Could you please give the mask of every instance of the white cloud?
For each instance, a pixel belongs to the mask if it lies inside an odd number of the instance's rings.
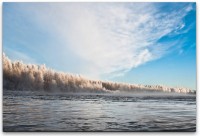
[[[66,46],[70,46],[70,50],[87,62],[83,68],[86,75],[93,77],[99,77],[102,75],[108,75],[112,77],[122,75],[131,69],[147,62],[163,56],[174,43],[163,46],[157,43],[158,39],[172,32],[178,31],[184,28],[185,26],[183,19],[188,12],[192,9],[191,5],[185,7],[185,8],[168,12],[159,11],[155,5],[151,3],[54,3],[47,6],[38,6],[36,11],[35,7],[31,10],[29,7],[29,11],[35,12],[33,18],[38,20],[40,25],[43,25],[49,29],[49,32],[53,33],[62,40],[66,42]],[[59,48],[64,49],[63,47],[57,47]]]

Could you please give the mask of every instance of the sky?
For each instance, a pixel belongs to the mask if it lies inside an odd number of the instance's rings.
[[[20,60],[28,64],[44,64],[48,67],[57,71],[61,71],[69,73],[79,74],[92,79],[98,79],[108,81],[155,85],[163,85],[175,87],[186,87],[192,89],[196,89],[196,3],[190,3],[186,2],[178,3],[114,3],[109,3],[3,3],[3,52],[12,60]]]

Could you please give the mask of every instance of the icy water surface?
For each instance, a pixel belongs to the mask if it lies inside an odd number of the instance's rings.
[[[116,95],[94,94],[55,94],[51,95],[41,94],[35,94],[28,92],[9,92],[9,91],[3,94],[3,130],[6,131],[182,131],[196,131],[196,96],[192,95],[152,95]]]

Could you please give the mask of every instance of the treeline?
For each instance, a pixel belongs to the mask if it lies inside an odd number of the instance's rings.
[[[74,75],[61,72],[57,72],[51,69],[46,67],[45,65],[23,64],[22,62],[18,61],[12,62],[3,52],[3,89],[6,90],[19,90],[46,91],[51,92],[55,91],[70,92],[96,92],[100,93],[109,92],[117,92],[121,91],[130,92],[138,92],[153,91],[151,92],[160,91],[168,92],[189,93],[193,93],[194,91],[184,88],[170,88],[162,86],[156,85],[158,86],[142,85],[126,84],[122,83],[106,82],[98,80],[90,80],[83,77],[79,75]]]

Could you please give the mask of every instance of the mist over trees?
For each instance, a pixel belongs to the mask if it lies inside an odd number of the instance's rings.
[[[57,72],[51,69],[46,67],[45,65],[23,64],[21,61],[16,61],[12,62],[3,52],[3,89],[6,90],[11,90],[15,91],[19,90],[30,91],[35,91],[58,92],[94,92],[99,93],[112,92],[150,92],[166,92],[189,93],[196,93],[194,92],[196,91],[185,88],[175,88],[167,87],[159,85],[151,86],[153,85],[146,85],[128,84],[122,83],[108,82],[97,80],[90,80],[83,77],[79,75],[74,75],[66,73],[61,72]]]

